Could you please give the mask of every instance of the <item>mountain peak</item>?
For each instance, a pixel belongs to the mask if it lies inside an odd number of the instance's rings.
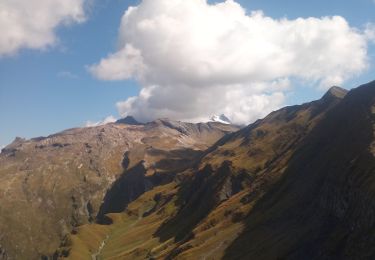
[[[348,90],[342,88],[337,86],[334,86],[332,87],[328,90],[324,96],[325,97],[327,96],[339,98],[341,99],[345,97],[348,92]]]
[[[130,116],[126,116],[125,118],[120,119],[115,122],[115,123],[120,124],[135,125],[142,125],[142,123],[138,122],[134,117]]]
[[[214,115],[210,117],[210,121],[215,122],[221,123],[224,124],[230,124],[232,123],[230,119],[223,114],[219,115],[218,117],[218,115]]]

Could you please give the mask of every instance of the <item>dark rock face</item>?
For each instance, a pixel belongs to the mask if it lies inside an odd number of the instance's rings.
[[[135,118],[131,116],[128,116],[126,117],[118,120],[114,123],[120,124],[135,125],[142,125],[142,123],[138,122]]]
[[[142,161],[130,169],[126,170],[113,184],[111,188],[107,191],[102,204],[98,213],[97,219],[98,219],[100,223],[104,219],[104,215],[108,213],[117,213],[121,212],[126,209],[127,204],[133,201],[145,192],[158,184],[152,184],[151,178],[148,178],[145,176],[147,171],[143,161]]]
[[[178,241],[188,241],[193,236],[193,230],[200,222],[206,218],[211,211],[221,203],[245,188],[245,184],[251,181],[249,175],[242,173],[238,173],[232,166],[230,161],[224,161],[219,168],[215,169],[208,165],[198,171],[192,179],[185,180],[178,199],[181,209],[176,216],[163,224],[154,235],[158,235],[163,242],[173,237]],[[177,256],[179,249],[177,248],[170,254]],[[174,230],[174,233],[169,233],[168,230]]]
[[[0,244],[0,260],[8,260],[8,257],[6,252],[5,249],[2,248]]]

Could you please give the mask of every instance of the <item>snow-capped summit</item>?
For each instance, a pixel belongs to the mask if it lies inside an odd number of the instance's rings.
[[[214,115],[210,117],[210,121],[215,122],[217,122],[225,124],[231,124],[230,118],[229,120],[224,114],[219,115],[221,116],[215,115]]]

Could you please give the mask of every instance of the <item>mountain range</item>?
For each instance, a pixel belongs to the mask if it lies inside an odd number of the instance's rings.
[[[163,119],[141,124],[131,117],[101,126],[71,129],[49,136],[26,140],[18,137],[0,153],[0,259],[269,259],[375,259],[375,81],[349,91],[333,86],[321,99],[301,105],[285,107],[247,126],[241,128],[230,123],[225,116],[219,116],[212,122],[195,124]]]

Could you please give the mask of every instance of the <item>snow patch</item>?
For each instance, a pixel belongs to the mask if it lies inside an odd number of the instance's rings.
[[[230,124],[232,123],[230,119],[223,114],[219,115],[214,115],[210,117],[210,121],[215,122],[221,123],[224,124]]]

